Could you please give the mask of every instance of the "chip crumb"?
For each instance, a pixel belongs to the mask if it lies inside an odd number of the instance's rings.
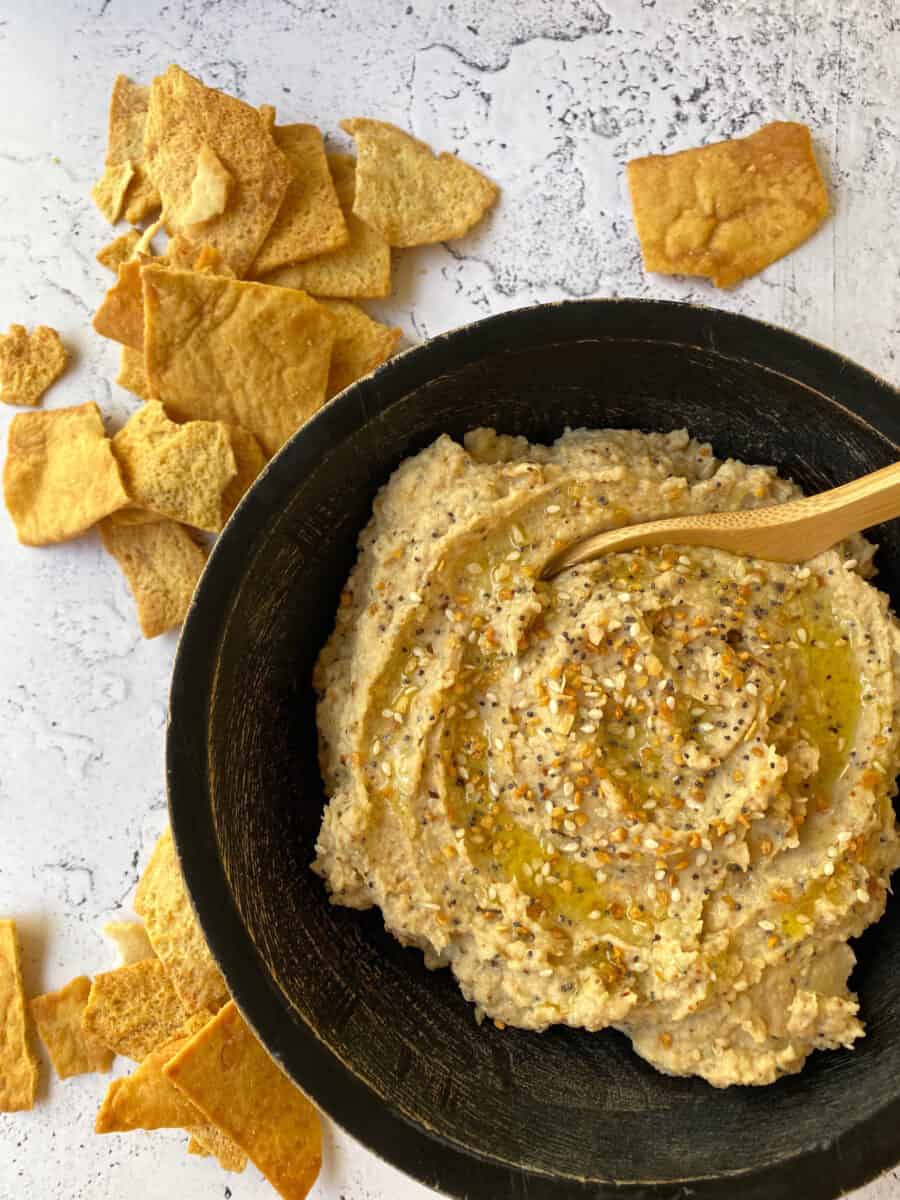
[[[190,1012],[208,1009],[218,1011],[229,999],[224,981],[212,957],[194,913],[184,884],[171,830],[168,826],[158,840],[139,883],[134,900],[134,909],[144,920],[149,938],[185,1008]]]
[[[130,229],[107,244],[97,253],[96,260],[99,264],[116,274],[120,265],[131,258],[141,240],[141,232],[136,229]]]
[[[224,212],[227,206],[229,189],[233,184],[233,179],[230,173],[221,162],[213,149],[204,142],[200,147],[197,156],[195,173],[191,186],[190,199],[182,215],[183,222],[189,226],[203,223]]]
[[[82,1028],[85,1033],[115,1053],[139,1062],[165,1041],[177,1035],[190,1017],[171,984],[162,963],[155,957],[95,975],[83,1015]]]
[[[150,266],[143,269],[147,376],[151,389],[173,418],[219,420],[241,425],[255,436],[266,453],[272,455],[324,403],[335,325],[330,313],[305,294],[284,288]]]
[[[303,1200],[313,1186],[321,1168],[321,1123],[314,1107],[273,1062],[230,1001],[163,1069],[165,1075],[221,1130],[243,1149],[285,1200]]]
[[[357,154],[355,213],[384,236],[392,246],[405,247],[449,240],[464,236],[495,203],[499,195],[499,188],[479,171],[447,151],[436,156],[428,145],[390,123],[364,118],[353,118],[340,121],[341,127],[355,139]]]
[[[335,318],[335,339],[329,373],[327,395],[329,399],[358,379],[366,375],[392,355],[402,334],[399,328],[386,326],[374,320],[359,307],[348,301],[323,299],[321,302]]]
[[[145,638],[154,638],[182,624],[186,615],[206,559],[206,553],[191,537],[186,528],[171,521],[163,521],[131,525],[118,525],[109,521],[101,522],[100,531],[104,547],[119,563],[136,603],[139,625]]]
[[[15,922],[10,919],[0,919],[0,1112],[15,1112],[33,1109],[40,1069],[29,1040],[28,1018],[21,972],[21,955]]]
[[[646,271],[709,277],[716,287],[728,287],[761,270],[807,240],[829,212],[827,193],[814,157],[809,128],[794,122],[772,122],[751,135],[668,155],[653,155],[629,161],[627,169],[634,218]]]
[[[46,1048],[54,1069],[60,1079],[87,1073],[109,1071],[114,1056],[108,1049],[85,1034],[82,1029],[82,1018],[92,983],[87,976],[77,976],[61,989],[35,997],[29,1003],[40,1039]]]
[[[6,506],[14,522],[20,543],[36,547],[75,538],[129,502],[97,405],[91,402],[76,407],[17,414],[10,423],[7,456],[4,468],[4,491]]]
[[[203,238],[219,250],[237,276],[245,275],[274,222],[291,178],[290,168],[259,111],[241,101],[207,86],[174,64],[152,81],[145,139],[148,172],[161,195],[169,233],[190,232],[191,196],[201,146],[207,145],[234,181],[230,201],[224,211],[204,222]]]
[[[293,124],[274,128],[273,135],[276,144],[284,155],[291,169],[292,177],[277,217],[253,264],[252,273],[256,279],[278,269],[335,250],[348,243],[349,234],[329,168],[321,132],[314,124]]]
[[[12,324],[5,335],[0,335],[0,400],[7,404],[21,406],[36,406],[52,383],[65,371],[69,356],[56,330],[51,327],[40,325],[30,335],[23,325]]]
[[[112,167],[125,163],[131,163],[133,173],[125,194],[124,216],[132,224],[139,223],[160,207],[160,196],[147,175],[144,158],[144,137],[150,88],[135,83],[125,75],[119,74],[114,81],[109,107],[106,167]]]
[[[130,965],[148,958],[156,957],[144,927],[143,922],[130,920],[107,921],[102,928],[103,935],[114,943],[118,952],[118,966]]]
[[[194,421],[178,424],[169,419],[159,401],[151,400],[144,404],[112,439],[112,448],[119,464],[123,482],[133,504],[147,513],[211,532],[217,532],[222,528],[223,493],[238,471],[228,431],[222,422]]]
[[[336,250],[266,275],[264,283],[298,289],[318,297],[347,298],[356,299],[389,296],[391,284],[391,263],[390,248],[383,236],[353,212],[355,192],[355,159],[350,155],[330,152],[326,157],[348,232],[348,244]]]
[[[131,160],[119,163],[107,165],[102,176],[92,189],[91,195],[98,209],[111,225],[118,221],[123,209],[125,194],[135,172],[134,166]]]

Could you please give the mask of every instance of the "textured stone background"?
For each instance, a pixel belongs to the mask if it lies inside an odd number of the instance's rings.
[[[362,114],[388,118],[484,167],[504,188],[503,203],[466,241],[397,255],[394,297],[371,308],[402,325],[411,343],[491,312],[564,296],[670,296],[737,310],[780,323],[835,347],[896,382],[899,305],[900,20],[895,0],[723,0],[458,0],[454,3],[343,0],[174,3],[160,7],[120,0],[0,0],[0,329],[12,321],[54,324],[75,352],[75,366],[48,399],[51,406],[97,400],[116,425],[133,404],[113,383],[117,351],[90,332],[89,318],[108,279],[92,257],[109,234],[87,196],[103,157],[108,89],[117,70],[145,80],[172,60],[254,103],[273,101],[282,120],[312,120],[333,131],[342,116]],[[52,550],[19,549],[4,517],[0,525],[0,911],[21,921],[30,991],[58,986],[79,971],[101,969],[111,962],[96,929],[127,905],[139,867],[165,819],[162,764],[166,692],[175,639],[141,640],[123,582],[94,537]],[[733,292],[717,292],[703,283],[643,276],[629,216],[622,171],[626,158],[749,132],[773,117],[809,122],[833,192],[834,216],[807,245]],[[207,1161],[186,1158],[180,1135],[94,1137],[90,1130],[101,1085],[87,1078],[47,1083],[34,1113],[0,1120],[0,1200],[142,1197],[261,1198],[272,1194],[253,1170],[227,1179]],[[423,1200],[428,1194],[331,1131],[316,1200]],[[858,1194],[868,1200],[900,1197],[900,1173]]]

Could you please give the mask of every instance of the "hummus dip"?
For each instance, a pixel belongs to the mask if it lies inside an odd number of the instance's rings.
[[[763,1084],[800,1069],[810,1050],[850,1045],[864,1032],[847,979],[856,959],[847,942],[880,917],[900,854],[892,802],[898,765],[899,628],[885,597],[865,580],[874,548],[858,537],[799,566],[757,561],[706,549],[668,547],[614,554],[541,583],[541,568],[559,547],[591,531],[663,516],[773,504],[800,494],[771,468],[720,460],[685,432],[569,431],[550,448],[478,429],[460,446],[446,436],[403,464],[380,493],[316,674],[321,763],[329,797],[314,862],[336,904],[381,908],[387,928],[403,943],[423,949],[429,967],[449,966],[480,1017],[536,1031],[558,1023],[595,1030],[612,1025],[629,1036],[637,1052],[663,1072],[700,1075],[714,1085]]]

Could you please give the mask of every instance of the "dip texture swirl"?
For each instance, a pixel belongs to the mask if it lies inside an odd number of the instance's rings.
[[[542,583],[539,572],[558,546],[594,530],[665,516],[779,503],[800,493],[771,468],[720,460],[685,432],[569,431],[550,448],[477,429],[460,445],[445,436],[401,466],[379,495],[316,673],[321,766],[329,796],[314,861],[335,903],[382,910],[386,927],[403,943],[421,948],[430,967],[449,966],[480,1017],[537,1031],[554,1024],[625,1031],[639,1054],[665,1072],[700,1075],[715,1085],[763,1084],[801,1068],[811,1050],[850,1045],[864,1032],[847,979],[855,960],[848,942],[881,916],[899,849],[892,800],[898,766],[898,628],[885,596],[866,581],[874,547],[857,538],[800,566],[763,562],[698,548],[664,547],[607,556]]]

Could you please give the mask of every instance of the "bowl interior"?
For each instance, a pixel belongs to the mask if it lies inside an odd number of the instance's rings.
[[[311,669],[325,639],[376,490],[400,462],[444,432],[457,436],[481,424],[547,442],[570,426],[688,429],[724,456],[773,465],[811,491],[837,484],[897,460],[896,396],[871,376],[812,344],[742,318],[666,304],[592,302],[512,313],[453,334],[403,356],[329,405],[279,456],[245,501],[213,555],[183,640],[173,686],[169,787],[176,837],[200,918],[239,1003],[273,1052],[308,1092],[364,1142],[432,1185],[472,1197],[620,1195],[612,1180],[640,1195],[681,1195],[677,1181],[691,1181],[700,1194],[734,1195],[734,1174],[744,1174],[741,1196],[792,1196],[831,1196],[893,1161],[900,1086],[900,925],[896,905],[859,943],[855,977],[868,1033],[855,1051],[814,1054],[803,1072],[764,1089],[714,1090],[700,1080],[665,1078],[634,1055],[624,1036],[555,1029],[540,1035],[477,1024],[447,971],[428,972],[419,952],[403,949],[384,931],[380,915],[331,907],[309,864],[325,798],[317,767]],[[900,527],[877,530],[880,587],[900,598]]]

